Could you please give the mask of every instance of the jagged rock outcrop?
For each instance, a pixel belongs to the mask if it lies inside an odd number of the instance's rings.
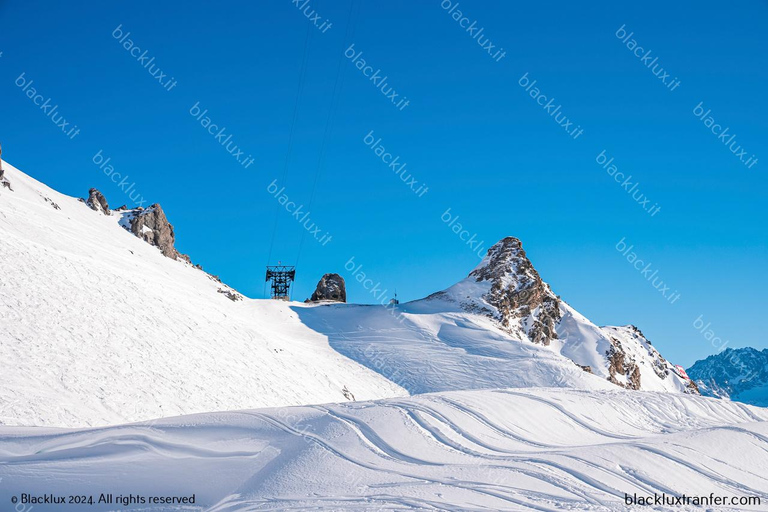
[[[11,187],[10,181],[7,180],[4,175],[5,172],[2,168],[2,157],[1,159],[2,152],[2,148],[0,145],[0,183],[3,187],[7,188],[12,191],[14,190]]]
[[[623,326],[605,326],[601,327],[611,345],[605,354],[608,362],[609,381],[629,389],[644,389],[640,364],[644,370],[644,379],[649,381],[657,378],[662,381],[672,379],[683,383],[685,393],[700,394],[699,390],[695,383],[678,372],[671,363],[666,360],[645,336],[639,328],[633,325]]]
[[[485,301],[498,311],[500,324],[508,330],[521,324],[524,332],[531,341],[548,346],[552,340],[557,339],[556,325],[560,317],[560,300],[542,280],[523,250],[521,241],[513,237],[506,237],[489,249],[482,263],[468,275],[480,282],[491,282],[491,289],[484,297]]]
[[[134,235],[159,248],[163,255],[170,258],[190,262],[189,257],[178,252],[175,248],[175,237],[173,227],[168,220],[161,206],[156,203],[145,209],[137,209],[129,219],[130,226],[130,230]]]
[[[228,287],[224,288],[220,288],[216,291],[223,295],[232,301],[235,302],[243,300],[243,296],[232,289]]]
[[[613,345],[606,354],[609,364],[608,370],[609,374],[608,380],[614,384],[630,389],[637,390],[641,388],[641,379],[640,370],[633,358],[626,353],[618,339],[613,337],[609,338]]]
[[[327,301],[346,302],[346,294],[345,281],[341,275],[334,273],[329,273],[322,276],[314,292],[308,302]]]
[[[350,392],[346,385],[342,388],[342,393],[345,398],[350,401],[356,401],[354,394]]]
[[[464,311],[493,319],[499,328],[507,333],[511,339],[549,346],[553,351],[570,360],[583,371],[622,387],[630,389],[698,393],[694,385],[670,363],[666,361],[636,327],[630,325],[598,327],[555,294],[534,268],[517,237],[507,237],[492,246],[478,266],[464,279],[444,290],[430,295],[427,300],[452,302]]]
[[[106,215],[110,215],[110,211],[108,203],[106,199],[102,193],[94,187],[89,190],[89,196],[85,203],[88,207],[95,211],[102,213]]]
[[[10,181],[6,178],[5,179],[4,172],[5,172],[0,166],[0,183],[3,187],[7,188],[12,191],[13,191]]]

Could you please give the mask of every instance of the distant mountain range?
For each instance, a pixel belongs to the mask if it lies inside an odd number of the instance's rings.
[[[697,362],[687,370],[688,376],[696,382],[702,395],[729,399],[763,407],[768,407],[768,348],[760,351],[750,347],[736,349],[728,349]]]

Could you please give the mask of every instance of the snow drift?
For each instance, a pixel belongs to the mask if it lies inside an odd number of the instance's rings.
[[[624,505],[624,495],[710,496],[768,499],[768,411],[741,404],[682,394],[629,391],[614,387],[615,391],[584,391],[560,389],[536,389],[464,391],[334,405],[238,411],[175,418],[149,423],[99,429],[66,431],[5,427],[0,442],[0,503],[9,503],[14,492],[92,495],[96,501],[101,493],[150,496],[195,496],[195,507],[134,505],[125,510],[236,512],[263,510],[350,510],[561,511],[565,510],[620,511],[641,509]],[[712,507],[716,510],[765,510],[765,505]],[[116,510],[114,506],[59,507],[55,510]],[[671,506],[653,510],[702,510],[697,507]]]

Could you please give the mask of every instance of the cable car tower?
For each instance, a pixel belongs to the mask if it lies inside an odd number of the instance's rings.
[[[271,299],[290,301],[290,287],[295,277],[295,266],[278,265],[274,266],[267,266],[266,275],[266,281],[271,281]]]

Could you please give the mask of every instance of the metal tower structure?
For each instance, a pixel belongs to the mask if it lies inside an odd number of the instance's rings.
[[[267,266],[266,275],[266,281],[271,281],[271,298],[278,300],[290,300],[290,287],[295,277],[295,266],[276,265],[278,266]]]

